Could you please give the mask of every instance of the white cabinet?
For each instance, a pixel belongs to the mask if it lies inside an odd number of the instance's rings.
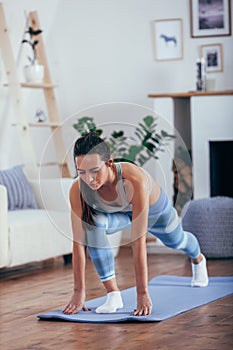
[[[233,90],[229,91],[194,92],[167,94],[151,94],[147,96],[153,99],[153,112],[159,116],[159,124],[166,125],[171,125],[177,137],[173,147],[170,148],[172,155],[168,152],[161,158],[160,165],[161,169],[158,175],[158,180],[161,181],[161,172],[163,175],[162,182],[166,183],[167,191],[171,198],[173,197],[173,191],[174,175],[171,166],[171,156],[173,156],[177,146],[183,144],[192,154],[193,188],[194,198],[210,197],[210,181],[209,158],[209,141],[220,141],[233,140]]]

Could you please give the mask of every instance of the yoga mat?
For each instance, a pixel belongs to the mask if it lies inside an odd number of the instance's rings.
[[[136,288],[134,287],[122,291],[122,295],[124,306],[124,308],[116,311],[116,313],[106,314],[98,314],[94,312],[97,307],[105,302],[107,296],[94,299],[86,302],[86,306],[92,310],[90,311],[80,311],[76,314],[70,315],[65,315],[61,309],[43,314],[36,315],[41,320],[50,320],[60,319],[65,321],[95,323],[108,323],[128,321],[150,322],[161,321],[197,307],[201,306],[218,299],[224,297],[233,293],[233,277],[209,277],[209,286],[200,288],[190,286],[191,281],[191,277],[167,276],[159,276],[152,279],[149,283],[149,291],[153,304],[152,314],[148,316],[133,316],[132,313],[136,306]]]

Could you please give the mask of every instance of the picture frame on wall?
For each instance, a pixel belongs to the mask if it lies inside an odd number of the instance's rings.
[[[190,0],[191,37],[196,38],[204,37],[227,36],[231,35],[231,21],[230,0]]]
[[[199,48],[201,48],[201,57],[205,58],[206,66],[206,73],[219,72],[223,72],[223,53],[222,44],[218,43],[217,44],[213,44],[203,45]]]
[[[159,61],[178,60],[183,59],[183,26],[182,19],[163,19],[159,20],[154,20],[154,41],[155,55],[155,59]]]

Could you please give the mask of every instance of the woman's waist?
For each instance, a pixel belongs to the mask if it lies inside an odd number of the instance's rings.
[[[152,190],[149,196],[149,206],[151,206],[155,204],[159,199],[161,194],[161,188],[159,184],[157,182],[153,181]]]
[[[151,204],[150,203],[149,210],[149,215],[153,214],[158,214],[162,212],[169,202],[169,199],[167,195],[164,190],[160,187],[160,191],[158,196],[156,200]]]
[[[112,213],[127,212],[132,211],[132,204],[130,203],[126,203],[123,205],[113,205],[115,206],[107,205],[97,205],[93,204],[92,207],[93,207],[95,211],[103,213]]]

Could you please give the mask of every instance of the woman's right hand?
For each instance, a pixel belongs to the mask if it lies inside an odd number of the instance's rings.
[[[71,299],[64,309],[63,312],[65,314],[71,314],[78,313],[79,310],[89,311],[89,310],[85,305],[85,294],[81,292],[74,291],[73,295],[72,295]]]

